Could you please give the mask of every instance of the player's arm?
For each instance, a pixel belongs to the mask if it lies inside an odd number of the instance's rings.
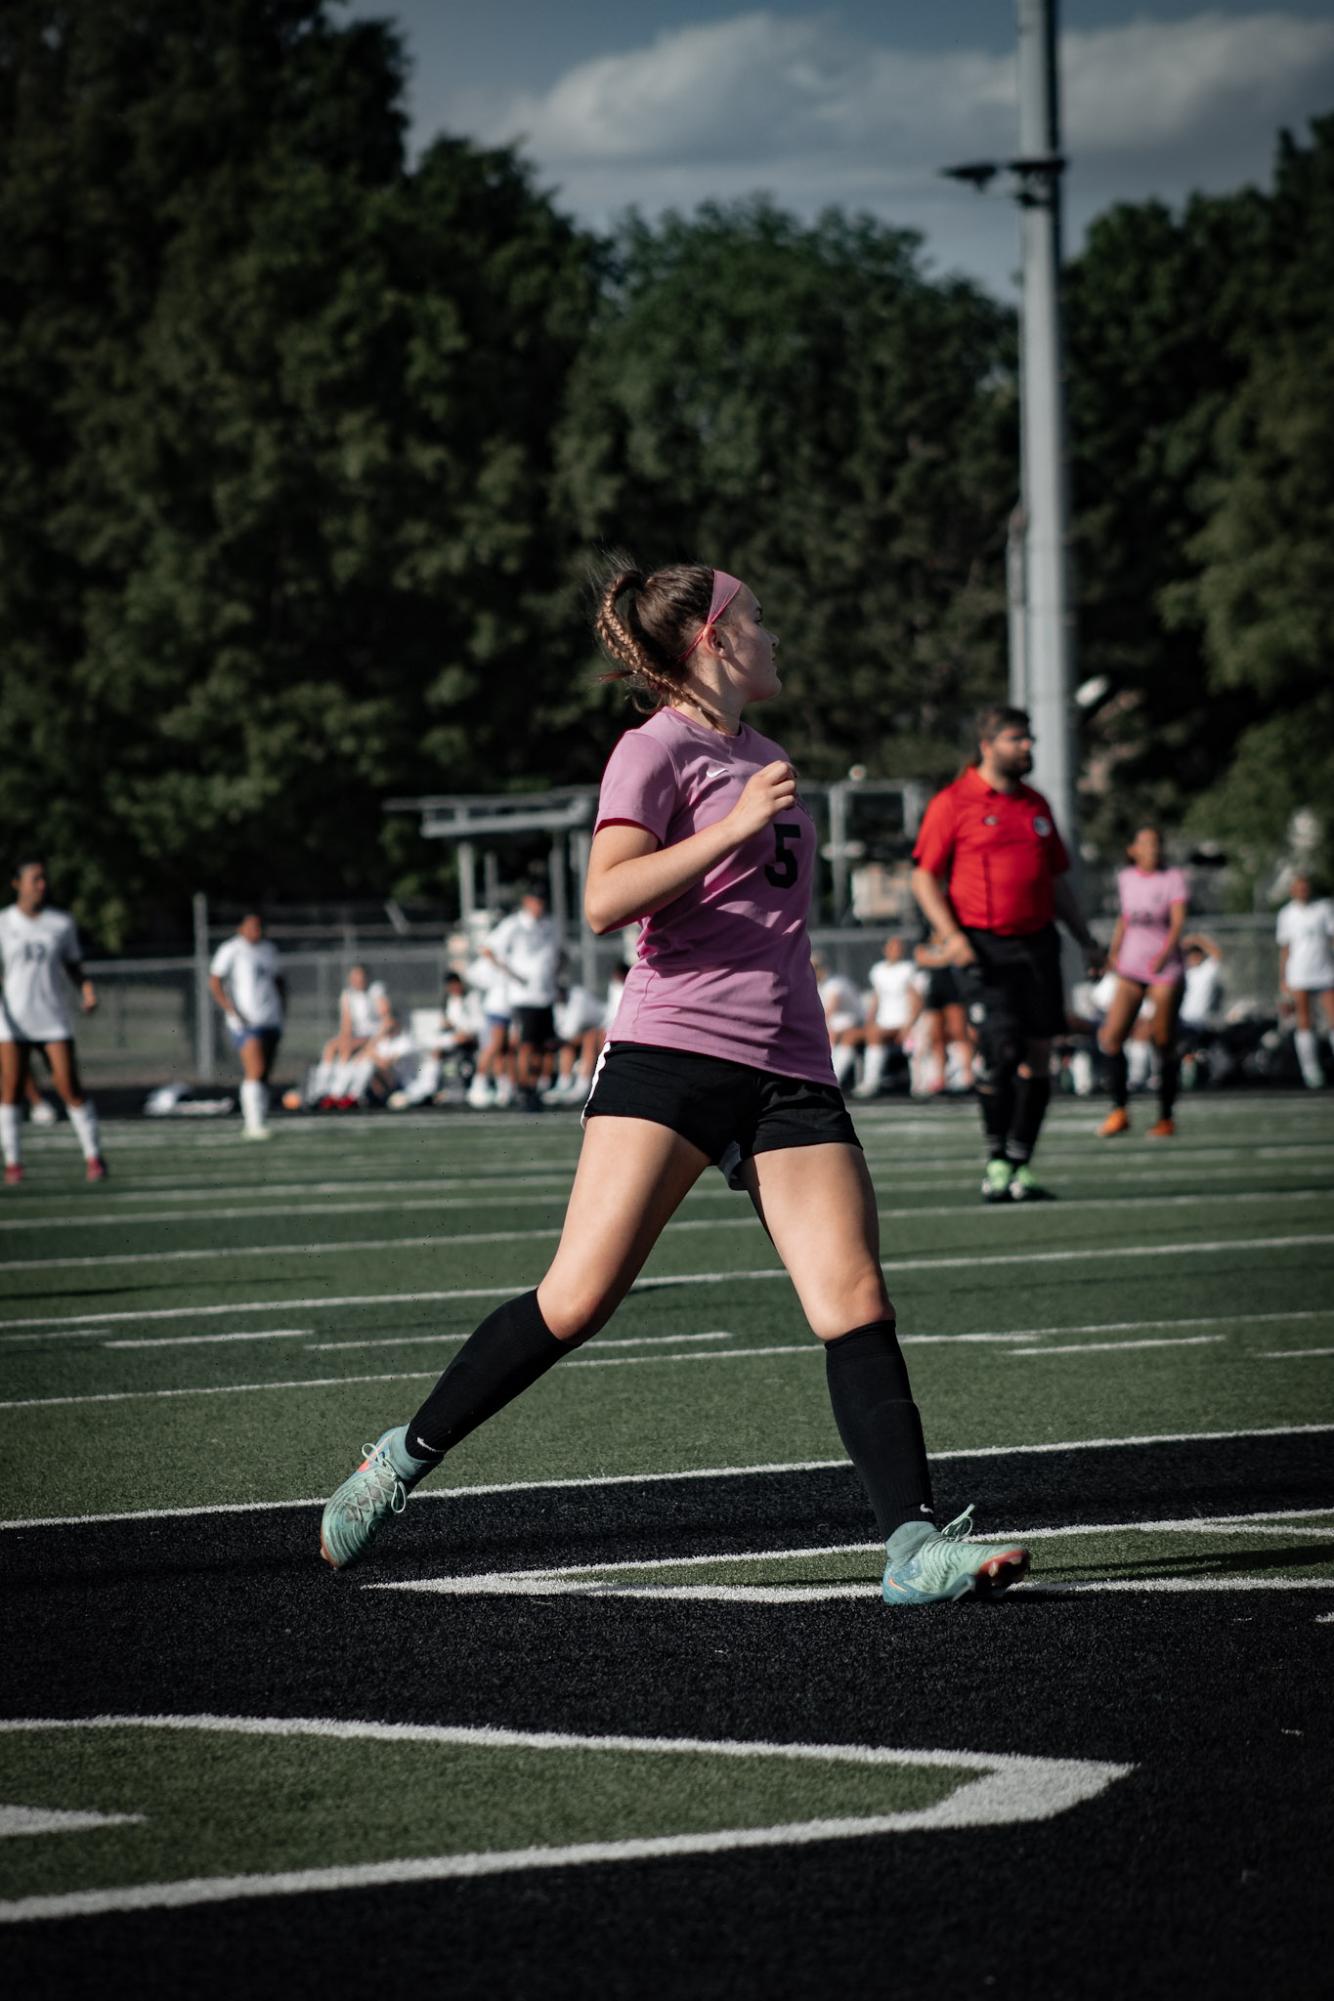
[[[1123,941],[1126,927],[1126,922],[1124,914],[1118,914],[1107,953],[1107,963],[1114,967],[1118,958]]]
[[[68,975],[72,983],[80,992],[82,1010],[86,1015],[95,1011],[98,1004],[96,989],[92,980],[85,975],[81,960],[76,957],[65,962]]]
[[[1173,902],[1169,907],[1170,918],[1169,927],[1164,943],[1153,963],[1153,971],[1160,972],[1178,949],[1182,938],[1188,906],[1184,900]]]
[[[602,826],[594,836],[584,897],[585,918],[599,937],[661,909],[703,879],[718,863],[796,804],[796,778],[791,764],[777,760],[752,776],[734,807],[722,820],[665,848],[647,828],[622,822]]]
[[[1290,992],[1287,980],[1287,969],[1289,953],[1289,946],[1285,943],[1280,945],[1279,952],[1279,966],[1278,971],[1280,992],[1286,994]]]
[[[210,973],[208,983],[208,988],[210,995],[217,1005],[224,1013],[237,1012],[220,976]]]
[[[1055,914],[1076,940],[1086,957],[1090,974],[1102,970],[1103,956],[1087,925],[1082,912],[1066,877],[1060,875],[1053,878],[1053,898]]]
[[[1197,931],[1184,935],[1180,941],[1183,949],[1199,949],[1207,957],[1216,961],[1222,958],[1221,947],[1207,934]]]
[[[948,898],[947,882],[919,864],[914,870],[911,881],[913,894],[933,933],[939,939],[942,964],[965,967],[976,963],[975,954]]]

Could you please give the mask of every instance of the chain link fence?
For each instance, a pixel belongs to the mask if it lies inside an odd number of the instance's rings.
[[[222,1018],[207,994],[207,958],[203,955],[134,960],[101,960],[87,965],[100,993],[97,1013],[75,1019],[81,1067],[90,1086],[132,1086],[233,1079],[237,1068]],[[367,963],[371,976],[385,983],[399,1018],[406,1021],[413,1008],[437,1005],[445,972],[466,962],[467,942],[457,934],[437,942],[372,940],[366,944],[350,935],[337,945],[283,949],[283,968],[288,984],[288,1017],[278,1068],[284,1077],[301,1073],[337,1029],[339,996],[352,963]],[[1271,917],[1210,918],[1205,928],[1222,951],[1225,1011],[1249,1004],[1261,1012],[1275,1008],[1277,959]],[[892,925],[812,930],[812,944],[829,966],[864,986]],[[566,946],[572,979],[592,971],[600,992],[623,955],[620,936],[592,941],[572,928]],[[1069,975],[1079,977],[1076,954]]]

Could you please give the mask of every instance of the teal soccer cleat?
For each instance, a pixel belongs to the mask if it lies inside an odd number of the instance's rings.
[[[363,1447],[366,1456],[356,1470],[339,1486],[325,1506],[321,1523],[320,1546],[322,1556],[333,1568],[344,1568],[361,1557],[389,1515],[403,1513],[409,1491],[430,1467],[429,1462],[417,1460],[405,1451],[406,1426],[388,1429],[374,1445]]]
[[[885,1603],[920,1605],[960,1599],[970,1595],[991,1597],[1024,1578],[1030,1565],[1029,1551],[1020,1544],[988,1544],[968,1540],[973,1511],[973,1504],[941,1530],[927,1523],[907,1522],[889,1539],[882,1591]]]
[[[989,1204],[1003,1203],[1009,1201],[1014,1170],[1008,1161],[1001,1159],[991,1159],[986,1164],[981,1189],[982,1199]]]

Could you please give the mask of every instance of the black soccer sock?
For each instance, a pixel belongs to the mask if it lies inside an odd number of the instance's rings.
[[[1005,1146],[1005,1157],[1018,1166],[1030,1160],[1035,1148],[1051,1092],[1050,1076],[1044,1071],[1041,1075],[1019,1075],[1016,1081],[1014,1111]]]
[[[456,1355],[407,1427],[406,1450],[416,1458],[436,1461],[538,1379],[574,1345],[558,1340],[545,1325],[535,1290],[504,1303],[484,1320]]]
[[[1159,1104],[1161,1118],[1167,1119],[1171,1118],[1178,1090],[1180,1075],[1180,1055],[1173,1049],[1160,1052]]]
[[[977,1086],[977,1095],[990,1159],[1004,1158],[1007,1137],[1012,1121],[1015,1097],[1015,1079],[1013,1072],[1006,1076]]]
[[[921,1422],[897,1339],[895,1321],[888,1319],[860,1327],[825,1343],[827,1382],[832,1407],[841,1438],[866,1491],[882,1537],[886,1539],[904,1522],[932,1520],[933,1500]]]
[[[1107,1069],[1109,1089],[1114,1107],[1122,1110],[1126,1108],[1128,1100],[1128,1060],[1123,1048],[1105,1058]]]

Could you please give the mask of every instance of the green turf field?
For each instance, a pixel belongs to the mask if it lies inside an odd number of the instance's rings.
[[[1098,1107],[1057,1104],[1040,1155],[1055,1203],[996,1210],[980,1204],[974,1109],[883,1103],[858,1115],[879,1197],[885,1259],[944,1511],[976,1503],[978,1531],[1029,1538],[1034,1574],[999,1609],[885,1612],[877,1592],[880,1555],[827,1408],[821,1356],[748,1203],[706,1173],[611,1327],[460,1448],[358,1570],[334,1578],[317,1559],[318,1505],[382,1428],[409,1415],[459,1342],[495,1301],[536,1282],[555,1243],[579,1135],[573,1115],[449,1114],[287,1120],[259,1147],[228,1125],[108,1124],[109,1182],[87,1188],[69,1131],[26,1135],[27,1181],[0,1204],[0,1354],[8,1448],[0,1497],[0,1562],[13,1555],[38,1658],[24,1657],[28,1693],[0,1718],[1,1919],[53,1936],[65,1924],[203,1924],[205,1909],[385,1894],[446,1896],[450,1883],[618,1866],[714,1868],[750,1852],[859,1855],[909,1832],[975,1841],[1024,1821],[1090,1827],[1149,1764],[1136,1730],[1038,1722],[1056,1648],[1071,1693],[1096,1660],[1098,1689],[1155,1678],[1127,1617],[1189,1636],[1217,1672],[1267,1607],[1303,1632],[1334,1617],[1334,1483],[1294,1469],[1334,1445],[1334,1100],[1257,1094],[1187,1100],[1175,1142],[1097,1141]],[[972,1716],[953,1673],[991,1631],[1011,1635],[985,1669],[1002,1707]],[[868,1698],[884,1650],[913,1658],[916,1708],[899,1714],[900,1682]],[[488,1934],[489,1991],[530,1992]],[[752,1691],[821,1662],[808,1699]],[[342,1673],[370,1632],[387,1636],[369,1681]],[[351,1941],[292,1921],[322,1965]],[[135,1946],[197,1952],[203,1935],[147,1931]],[[570,1674],[596,1634],[597,1675]],[[1298,1681],[1286,1692],[1304,1717],[1314,1692]]]

